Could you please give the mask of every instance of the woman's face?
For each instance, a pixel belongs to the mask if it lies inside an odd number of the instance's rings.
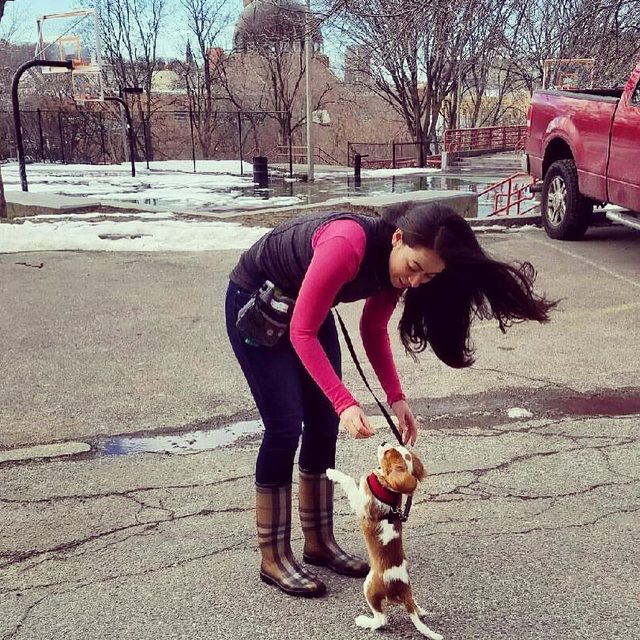
[[[435,250],[422,247],[412,248],[403,242],[403,232],[397,228],[392,237],[392,249],[389,260],[389,272],[392,285],[396,288],[402,289],[410,287],[416,287],[429,281],[444,270],[445,263]]]

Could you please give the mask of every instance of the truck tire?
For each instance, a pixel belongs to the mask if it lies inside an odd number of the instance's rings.
[[[563,240],[578,240],[583,237],[588,227],[593,207],[592,201],[582,196],[579,191],[578,184],[578,178],[575,163],[572,159],[565,159],[554,162],[549,168],[544,178],[541,205],[543,226],[548,236],[554,239]]]

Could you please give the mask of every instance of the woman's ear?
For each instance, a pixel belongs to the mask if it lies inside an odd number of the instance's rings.
[[[392,471],[386,476],[386,480],[390,488],[397,492],[404,494],[411,494],[416,490],[418,481],[416,477],[409,473],[405,465],[394,465]]]
[[[403,241],[403,233],[401,229],[397,228],[393,234],[392,237],[392,246],[396,246]]]

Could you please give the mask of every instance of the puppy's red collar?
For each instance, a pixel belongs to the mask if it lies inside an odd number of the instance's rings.
[[[391,490],[381,484],[376,474],[373,471],[367,478],[368,485],[373,495],[379,500],[395,509],[399,507],[401,503],[401,494]]]

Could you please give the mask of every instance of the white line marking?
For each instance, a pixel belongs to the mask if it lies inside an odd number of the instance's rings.
[[[591,266],[632,286],[640,290],[640,283],[615,272],[591,260],[573,252],[560,247],[554,243],[544,241],[537,238],[531,238],[532,240],[546,247],[552,248],[564,254],[581,261]]]

